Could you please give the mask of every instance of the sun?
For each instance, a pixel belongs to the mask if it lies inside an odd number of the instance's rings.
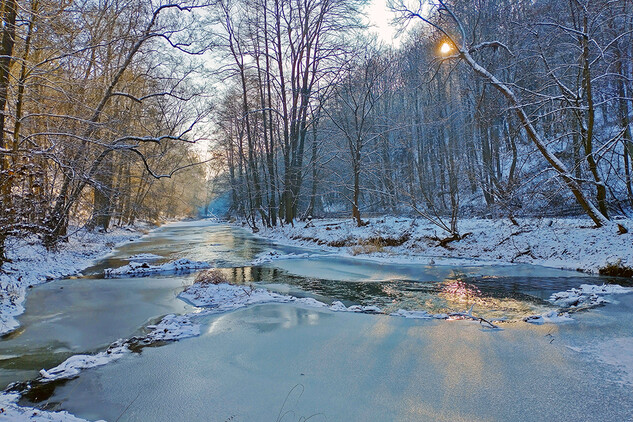
[[[451,52],[452,48],[450,44],[447,42],[443,42],[440,48],[440,52],[443,54],[447,54]]]

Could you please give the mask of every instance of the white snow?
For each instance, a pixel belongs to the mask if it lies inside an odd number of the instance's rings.
[[[438,238],[448,237],[446,233],[425,220],[401,217],[366,218],[369,224],[358,228],[351,219],[315,219],[308,223],[297,221],[294,226],[288,225],[271,228],[261,228],[257,235],[284,244],[315,248],[343,255],[369,257],[376,260],[387,260],[393,263],[457,264],[481,265],[507,263],[525,263],[595,273],[602,267],[619,262],[624,266],[633,267],[633,220],[622,220],[617,222],[631,229],[627,234],[619,234],[616,224],[596,229],[590,220],[581,218],[530,218],[518,219],[519,227],[506,220],[460,219],[458,225],[460,234],[471,233],[460,241],[449,242],[447,249],[438,245]],[[378,238],[404,241],[400,246],[385,246]],[[260,260],[281,259],[285,256],[274,254],[268,257],[260,256]]]
[[[524,318],[524,321],[533,324],[540,325],[548,323],[549,324],[557,324],[570,322],[574,322],[574,319],[570,317],[568,313],[559,313],[556,309],[539,315],[534,315]]]
[[[604,297],[610,295],[632,293],[633,288],[629,288],[618,285],[590,285],[584,284],[577,288],[573,288],[569,290],[552,294],[549,301],[562,308],[588,308],[597,306],[603,303],[607,303],[610,301]]]
[[[164,258],[162,256],[150,253],[142,253],[126,258],[130,261],[151,261]]]
[[[72,356],[59,365],[48,370],[40,369],[41,380],[45,382],[60,379],[71,378],[76,376],[84,369],[92,368],[105,365],[120,358],[130,352],[126,344],[110,346],[106,351],[93,355],[76,355]]]
[[[390,314],[392,316],[402,317],[410,319],[448,319],[450,315],[446,314],[431,314],[426,311],[422,310],[411,311],[402,309],[399,310]]]
[[[252,266],[259,265],[277,260],[301,259],[306,258],[321,257],[325,256],[322,254],[311,254],[307,253],[297,254],[292,253],[286,254],[282,254],[277,251],[269,251],[259,254],[251,263]]]
[[[170,314],[166,316],[156,325],[151,325],[147,327],[152,330],[147,336],[147,338],[153,341],[174,341],[186,338],[193,337],[200,335],[200,325],[194,322],[191,314],[179,315]]]
[[[261,288],[256,288],[251,285],[234,285],[226,283],[214,284],[197,283],[190,286],[180,293],[179,297],[196,306],[214,308],[214,313],[230,311],[252,305],[267,303],[292,303],[308,307],[328,309],[337,312],[371,313],[380,314],[384,313],[379,307],[370,305],[369,306],[353,305],[346,307],[341,301],[335,301],[330,306],[313,298],[303,298],[280,294]]]
[[[118,228],[106,233],[95,233],[84,230],[69,229],[71,233],[75,230],[66,243],[61,243],[55,251],[47,251],[36,237],[20,238],[8,238],[7,243],[7,256],[10,261],[4,264],[0,271],[0,335],[11,331],[20,326],[16,318],[24,312],[23,304],[28,287],[59,278],[76,274],[83,269],[89,266],[98,258],[109,252],[118,245],[140,237],[146,226],[138,226],[131,228]]]
[[[331,306],[312,298],[302,298],[275,293],[262,288],[256,288],[251,285],[232,285],[227,283],[213,284],[195,283],[184,290],[178,297],[196,306],[211,308],[208,313],[222,313],[242,308],[251,305],[269,303],[284,303],[295,304],[313,308],[327,309],[334,312],[345,312],[375,314],[385,314],[385,310],[373,305],[351,305],[347,307],[340,301],[333,301]],[[431,314],[423,310],[399,310],[388,315],[413,319],[465,319],[477,321],[482,319],[472,314],[472,306],[469,311],[446,314]]]
[[[126,340],[119,340],[115,342],[106,350],[93,355],[82,354],[71,356],[59,365],[53,368],[40,370],[40,381],[45,382],[61,379],[72,378],[78,375],[82,370],[105,365],[119,359],[132,351],[128,348],[132,344],[151,344],[158,341],[175,341],[200,335],[200,325],[192,321],[197,314],[176,315],[172,314],[164,316],[158,324],[146,326],[150,331],[145,337],[136,337]]]
[[[45,411],[35,408],[18,406],[17,403],[20,397],[18,393],[0,393],[0,421],[37,421],[60,422],[85,422],[85,420],[74,416],[65,411],[55,412]]]
[[[210,268],[209,263],[198,261],[192,261],[185,258],[180,259],[159,265],[151,265],[145,262],[131,262],[127,265],[114,269],[105,269],[105,277],[134,276],[148,276],[163,273],[178,273],[187,272],[193,270]]]

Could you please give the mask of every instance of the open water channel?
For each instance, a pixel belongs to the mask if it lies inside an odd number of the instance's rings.
[[[607,306],[573,314],[574,323],[534,325],[523,322],[522,317],[555,309],[546,299],[553,293],[586,284],[600,284],[611,280],[565,271],[525,265],[489,266],[393,265],[311,251],[309,258],[279,259],[256,267],[249,264],[261,253],[302,254],[307,250],[277,245],[254,237],[244,230],[204,220],[165,225],[139,240],[118,248],[113,254],[85,271],[83,277],[57,281],[32,288],[19,329],[0,340],[0,382],[3,386],[36,378],[40,370],[54,367],[72,355],[103,352],[113,341],[137,335],[167,314],[191,313],[199,310],[176,297],[196,274],[168,274],[131,278],[103,278],[103,269],[122,266],[141,254],[153,264],[181,258],[208,262],[235,282],[250,282],[277,292],[329,302],[380,306],[387,313],[400,309],[421,310],[437,313],[467,310],[474,302],[473,312],[488,319],[501,320],[499,331],[473,321],[415,320],[391,316],[334,312],[291,304],[264,304],[202,318],[201,336],[141,349],[105,366],[85,370],[72,380],[51,383],[48,389],[22,399],[20,404],[65,411],[86,419],[153,421],[400,421],[590,420],[619,421],[633,420],[633,379],[630,356],[617,356],[633,344],[633,294],[618,295]]]

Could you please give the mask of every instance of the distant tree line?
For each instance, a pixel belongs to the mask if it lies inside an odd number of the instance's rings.
[[[506,0],[411,2],[392,1],[391,6],[409,29],[406,40],[396,49],[377,45],[359,26],[357,10],[362,4],[338,0],[233,0],[221,2],[224,40],[218,45],[226,54],[224,98],[218,105],[216,134],[226,155],[233,213],[245,217],[253,229],[317,215],[348,214],[362,225],[361,213],[403,213],[424,216],[451,235],[458,235],[457,221],[460,215],[502,216],[539,215],[588,215],[598,227],[607,224],[614,215],[630,214],[633,204],[633,150],[631,120],[633,113],[633,2],[626,0],[515,1]]]
[[[71,221],[96,229],[135,221],[193,214],[225,186],[230,194],[230,213],[243,217],[254,230],[320,215],[348,215],[360,225],[368,214],[410,214],[425,217],[450,236],[459,237],[458,218],[465,215],[508,217],[527,215],[586,215],[601,227],[616,215],[629,214],[633,207],[633,0],[572,0],[390,1],[406,34],[399,48],[387,48],[368,35],[363,18],[367,0],[99,0],[3,0],[0,5],[0,263],[8,237],[35,234],[50,248],[66,238]],[[191,146],[200,137],[212,138],[211,166],[200,166],[200,151]]]

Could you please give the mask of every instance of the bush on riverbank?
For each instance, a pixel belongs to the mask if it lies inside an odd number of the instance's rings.
[[[213,284],[230,283],[226,277],[220,270],[216,269],[207,269],[209,270],[204,270],[199,273],[196,277],[194,281],[195,284],[199,284],[204,285]]]

